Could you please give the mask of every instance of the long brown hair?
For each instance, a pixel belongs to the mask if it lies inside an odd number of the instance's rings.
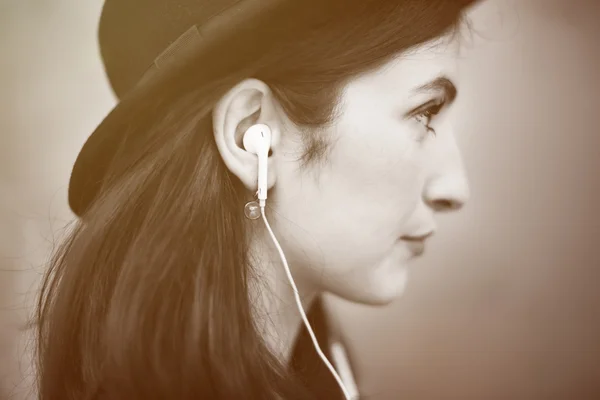
[[[257,22],[254,30],[234,33],[214,46],[212,57],[199,57],[176,77],[122,112],[118,123],[100,125],[99,129],[119,129],[128,137],[115,156],[99,196],[72,227],[67,240],[55,251],[42,285],[37,314],[39,324],[37,354],[39,395],[41,400],[134,399],[314,399],[270,353],[253,323],[248,294],[249,275],[253,272],[247,259],[248,242],[244,228],[243,206],[249,197],[246,190],[221,160],[212,135],[211,112],[216,102],[228,89],[246,77],[266,81],[292,121],[303,127],[319,127],[331,122],[341,86],[350,78],[373,69],[412,47],[457,30],[466,1],[443,0],[354,0],[336,1],[294,0]],[[323,157],[324,141],[317,135],[306,135],[304,159],[306,166]]]

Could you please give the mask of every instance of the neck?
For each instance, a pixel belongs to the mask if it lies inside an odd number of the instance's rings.
[[[287,364],[291,356],[295,340],[304,324],[298,307],[293,288],[288,278],[284,265],[274,244],[266,229],[260,229],[251,236],[254,238],[250,246],[251,262],[253,269],[249,293],[257,328],[263,335],[266,344],[282,363]],[[294,267],[290,266],[303,308],[306,313],[316,297],[318,292],[312,289],[292,272]]]

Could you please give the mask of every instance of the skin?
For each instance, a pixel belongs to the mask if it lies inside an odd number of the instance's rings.
[[[405,289],[410,261],[423,253],[425,240],[436,231],[435,214],[441,211],[458,210],[469,199],[469,187],[452,127],[452,100],[459,84],[456,72],[457,47],[447,43],[428,43],[388,63],[377,70],[354,79],[345,86],[337,120],[321,133],[330,143],[326,159],[308,167],[302,167],[299,157],[304,150],[301,138],[305,133],[291,123],[265,84],[256,80],[243,80],[222,98],[214,113],[215,138],[222,157],[228,168],[249,188],[249,199],[256,190],[257,164],[256,156],[244,150],[240,140],[246,129],[254,123],[268,124],[272,131],[272,154],[269,159],[269,196],[267,202],[268,218],[284,251],[305,306],[320,292],[329,292],[350,301],[373,305],[385,305],[397,298]],[[248,222],[252,233],[251,253],[257,275],[253,291],[256,296],[257,316],[274,349],[286,357],[301,323],[290,286],[278,254],[260,219]],[[441,109],[435,105],[427,113],[427,102],[443,103]],[[424,109],[410,113],[424,104]]]

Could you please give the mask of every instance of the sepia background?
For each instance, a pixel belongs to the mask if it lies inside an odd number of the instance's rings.
[[[412,269],[412,278],[405,296],[386,308],[365,307],[331,299],[358,355],[365,394],[371,399],[450,400],[600,400],[600,221],[596,213],[600,192],[599,78],[600,2],[580,0],[487,0],[472,10],[473,36],[461,59],[461,94],[457,103],[459,118],[456,129],[471,181],[472,200],[461,213],[440,217],[440,228],[425,257]],[[65,226],[73,217],[67,207],[66,192],[70,169],[84,140],[116,102],[105,79],[97,47],[96,31],[102,0],[0,0],[0,253],[0,388],[8,399],[35,399],[31,384],[32,369],[28,360],[30,341],[24,327],[34,299],[39,275],[53,246],[57,243]]]

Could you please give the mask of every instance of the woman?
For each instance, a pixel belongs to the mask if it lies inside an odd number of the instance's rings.
[[[294,308],[295,293],[274,242],[260,220],[253,220],[251,202],[257,189],[257,157],[243,146],[243,134],[258,123],[270,129],[267,217],[289,263],[291,274],[326,359],[335,360],[348,396],[354,383],[337,348],[328,345],[338,341],[320,301],[320,293],[328,292],[354,302],[377,305],[389,304],[404,288],[408,261],[422,253],[425,239],[435,231],[434,212],[459,209],[468,198],[468,187],[451,128],[452,104],[458,91],[454,67],[466,1],[302,0],[154,0],[106,1],[100,25],[100,45],[109,80],[121,101],[94,132],[81,151],[70,179],[69,202],[79,219],[65,244],[56,252],[43,285],[39,307],[39,391],[41,399],[338,399],[344,394],[313,347],[299,311]]]

